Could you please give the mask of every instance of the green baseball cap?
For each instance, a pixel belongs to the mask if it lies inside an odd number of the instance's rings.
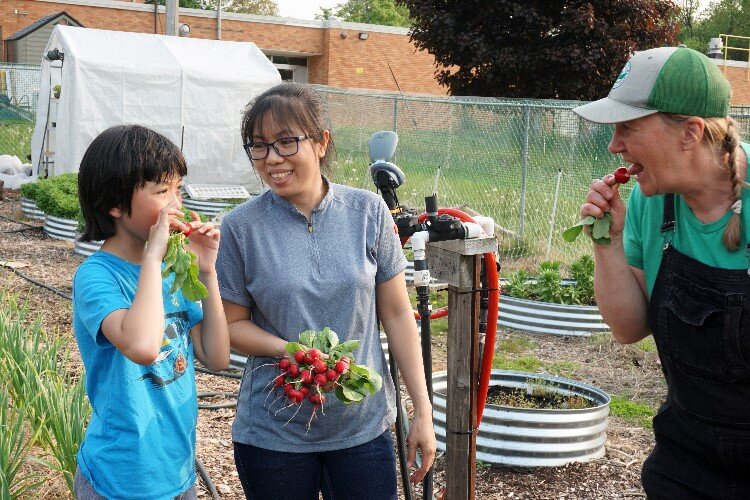
[[[724,117],[728,114],[731,89],[730,85],[716,64],[700,52],[684,47],[662,47],[635,53],[625,65],[607,97],[572,109],[584,119],[597,123],[619,123],[661,112],[703,117]]]

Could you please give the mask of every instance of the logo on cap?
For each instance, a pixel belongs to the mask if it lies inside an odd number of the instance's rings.
[[[612,88],[613,90],[621,86],[624,82],[628,76],[630,72],[631,64],[629,60],[625,65],[622,71],[616,80]]]

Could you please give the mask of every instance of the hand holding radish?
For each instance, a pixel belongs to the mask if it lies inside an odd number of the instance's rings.
[[[619,185],[629,182],[630,176],[630,168],[620,167],[611,174],[606,175],[601,179],[596,179],[592,181],[590,188],[580,212],[581,220],[575,225],[565,230],[563,234],[564,241],[573,242],[586,226],[586,232],[596,244],[610,244],[612,236],[621,237],[624,228],[625,206],[619,193]]]

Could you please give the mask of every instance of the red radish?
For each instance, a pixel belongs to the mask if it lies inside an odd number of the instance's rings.
[[[329,380],[322,386],[322,388],[324,392],[328,392],[332,391],[335,387],[334,382]]]
[[[341,374],[345,374],[348,370],[348,364],[343,362],[343,360],[339,360],[339,361],[335,363],[334,368],[337,373]]]
[[[295,390],[294,385],[290,383],[288,383],[283,386],[283,391],[289,396],[291,391]]]
[[[297,363],[301,363],[306,360],[305,359],[305,352],[301,350],[299,350],[294,353],[294,358]]]
[[[340,361],[348,365],[349,365],[351,361],[349,357],[345,356],[342,356],[340,359]]]
[[[328,380],[325,374],[321,373],[314,375],[314,381],[318,386],[322,386],[325,385]]]
[[[291,376],[296,378],[299,374],[300,373],[299,366],[295,364],[291,364],[288,370],[288,372]]]
[[[614,177],[616,182],[620,184],[624,184],[628,182],[630,178],[630,174],[628,173],[628,169],[625,167],[618,167],[614,172]]]
[[[329,380],[334,381],[339,378],[339,374],[336,370],[332,369],[328,369],[326,373],[326,378]]]
[[[279,362],[279,368],[285,371],[287,371],[292,363],[286,358],[282,358]]]
[[[184,231],[182,231],[182,233],[185,237],[189,237],[193,230],[193,227],[188,224],[187,223],[188,229]]]
[[[301,380],[303,384],[308,384],[312,383],[313,378],[311,373],[310,370],[302,370],[300,374],[300,380]]]
[[[307,354],[310,358],[314,360],[322,358],[321,357],[321,352],[317,349],[313,349],[315,348],[309,350]]]
[[[285,382],[285,376],[282,374],[276,377],[274,381],[274,386],[277,387],[281,387]]]
[[[313,368],[316,373],[320,373],[324,374],[327,372],[328,368],[325,362],[321,360],[317,359],[313,364]]]
[[[308,398],[309,402],[315,405],[320,405],[324,404],[325,400],[325,396],[322,394],[311,394]]]
[[[303,396],[307,397],[309,395],[310,391],[309,387],[304,386],[299,389],[299,390],[303,395]]]

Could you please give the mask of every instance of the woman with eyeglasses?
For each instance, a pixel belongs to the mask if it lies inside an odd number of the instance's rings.
[[[395,393],[380,344],[379,326],[381,322],[415,408],[408,438],[410,467],[420,449],[423,464],[410,476],[413,483],[421,480],[432,465],[436,447],[431,405],[428,399],[418,334],[404,279],[406,263],[387,205],[376,193],[335,184],[325,176],[335,149],[321,100],[313,90],[301,84],[283,83],[264,92],[248,106],[242,119],[241,136],[252,165],[270,189],[233,210],[223,221],[217,271],[233,349],[249,355],[241,385],[233,431],[236,466],[247,498],[317,499],[320,491],[325,499],[397,499],[396,466],[390,427],[395,421]],[[325,326],[334,330],[342,341],[359,340],[356,362],[377,370],[383,378],[383,389],[358,404],[345,405],[332,395],[325,400],[324,409],[307,428],[313,406],[284,408],[267,395],[278,370],[268,365],[287,355],[284,345],[306,330],[322,330]]]

